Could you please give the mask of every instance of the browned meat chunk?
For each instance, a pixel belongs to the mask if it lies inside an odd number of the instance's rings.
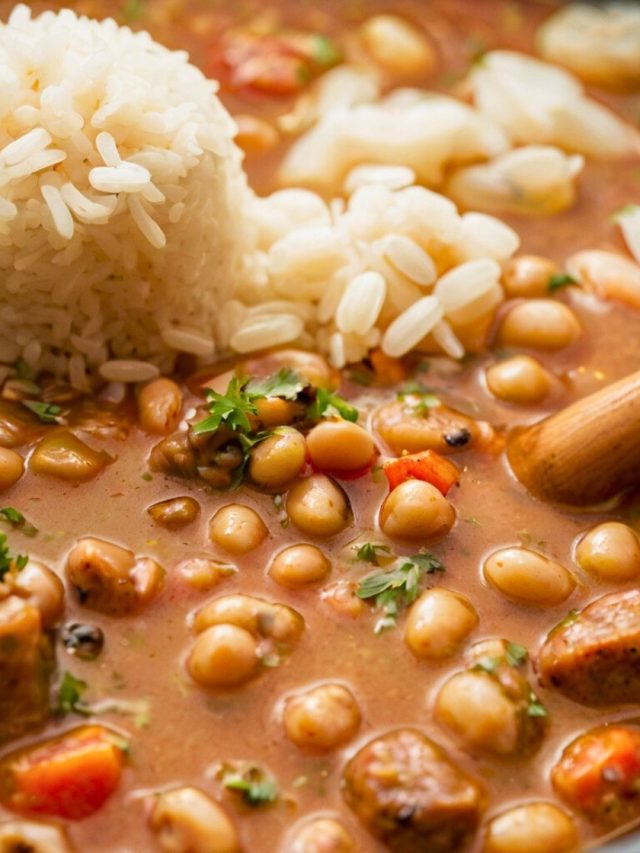
[[[563,693],[582,704],[596,706],[640,701],[640,589],[605,595],[591,603],[579,613],[569,617],[549,634],[538,655],[537,667],[541,684],[559,689]]]
[[[445,853],[462,850],[476,829],[484,804],[484,794],[478,783],[452,762],[438,745],[419,732],[411,729],[398,729],[369,742],[349,761],[344,772],[344,795],[347,802],[370,832],[384,842],[395,853]]]
[[[16,596],[11,595],[0,602],[0,743],[16,738],[45,723],[49,716],[49,689],[54,660],[51,638],[43,629],[40,611],[30,603]]]

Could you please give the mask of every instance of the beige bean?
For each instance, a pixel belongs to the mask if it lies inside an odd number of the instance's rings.
[[[209,524],[209,532],[211,540],[226,552],[237,555],[243,555],[259,547],[267,536],[268,532],[264,522],[255,510],[247,506],[239,504],[231,504],[218,510],[212,518]]]
[[[181,562],[176,568],[177,573],[187,585],[200,592],[208,591],[216,586],[225,578],[233,574],[238,570],[235,566],[204,557],[194,557]]]
[[[492,394],[503,401],[513,403],[525,405],[532,405],[540,402],[548,395],[551,385],[551,377],[542,365],[534,359],[527,355],[518,355],[493,365],[487,369],[486,374],[487,385]]]
[[[576,549],[576,560],[581,569],[608,581],[622,582],[634,579],[640,575],[640,537],[630,526],[619,522],[606,522],[591,529],[581,540]]]
[[[580,848],[579,835],[573,819],[556,805],[544,802],[531,802],[511,808],[491,820],[487,828],[481,853],[548,853],[576,853]]]
[[[284,847],[282,853],[356,853],[356,845],[352,836],[342,823],[334,818],[321,816],[304,820],[295,826]]]
[[[240,627],[257,637],[268,638],[278,643],[293,643],[298,639],[304,629],[304,620],[297,611],[283,604],[269,602],[253,596],[240,594],[233,594],[214,599],[202,608],[196,615],[194,626],[196,632],[201,632],[214,625],[229,624]]]
[[[345,420],[325,420],[313,428],[307,436],[307,447],[311,461],[318,470],[338,475],[361,470],[372,463],[376,453],[375,444],[370,434],[363,427]]]
[[[434,588],[425,591],[411,607],[405,627],[404,640],[411,651],[420,658],[441,659],[454,655],[478,623],[478,616],[471,602],[463,596],[446,589]]]
[[[431,43],[425,34],[413,24],[399,16],[388,14],[381,14],[369,18],[361,27],[361,35],[366,48],[379,65],[394,74],[401,76],[432,74],[437,66],[437,56]]]
[[[196,788],[186,787],[159,793],[154,799],[149,818],[150,828],[156,836],[160,849],[166,853],[239,853],[241,848],[237,832],[233,824],[221,806],[206,794]]]
[[[503,318],[499,329],[498,340],[503,345],[545,350],[556,350],[564,348],[575,342],[581,333],[581,326],[572,310],[562,303],[549,299],[534,299],[514,305]]]
[[[73,853],[73,849],[63,828],[52,824],[21,819],[13,819],[0,822],[0,853]]]
[[[149,382],[140,388],[137,400],[140,426],[145,431],[152,434],[165,435],[176,429],[179,423],[182,409],[183,395],[179,386],[172,380],[164,377],[160,377]]]
[[[8,448],[0,447],[0,492],[7,490],[17,482],[23,474],[25,466],[22,456],[17,452]]]
[[[60,620],[64,612],[65,596],[63,583],[57,575],[42,563],[30,559],[25,567],[17,573],[13,582],[13,590],[37,608],[41,615],[43,627],[48,628],[54,627]]]
[[[541,554],[525,548],[517,547],[510,547],[495,552],[487,558],[483,566],[484,577],[491,585],[508,598],[514,601],[539,606],[559,604],[567,599],[575,587],[575,579],[563,566]]]
[[[196,638],[187,663],[188,670],[193,679],[199,684],[206,687],[228,687],[235,686],[247,681],[256,673],[259,662],[257,644],[253,636],[245,629],[232,624],[218,624],[205,629]]]
[[[322,551],[314,545],[306,544],[301,544],[288,547],[276,555],[269,569],[269,575],[278,583],[286,588],[295,589],[301,588],[325,579],[331,571],[331,563]]]
[[[339,684],[323,684],[287,699],[283,715],[284,728],[288,738],[299,747],[322,751],[335,749],[347,742],[356,734],[361,722],[361,716],[357,701],[350,690]]]
[[[259,443],[250,451],[249,474],[254,483],[266,489],[282,489],[295,479],[305,465],[306,457],[306,443],[304,437],[298,430],[284,426],[279,428],[271,435]]]
[[[506,295],[511,298],[534,298],[547,296],[549,292],[549,284],[553,277],[561,273],[561,269],[557,263],[550,259],[543,256],[531,255],[521,255],[513,258],[505,265],[502,277],[502,282]]]
[[[348,499],[343,490],[328,476],[321,474],[314,474],[309,477],[299,480],[289,491],[286,502],[287,514],[297,528],[307,534],[322,537],[334,536],[345,529],[351,520],[351,511]]]
[[[277,145],[279,140],[279,134],[275,127],[263,118],[249,114],[234,114],[234,120],[238,128],[235,138],[235,143],[248,154],[258,153],[267,151]]]
[[[389,493],[380,510],[380,525],[385,534],[392,538],[400,538],[430,542],[437,542],[449,533],[455,521],[455,511],[451,505],[437,488],[428,483],[417,480],[407,480],[399,485]]]
[[[73,482],[83,482],[95,477],[106,467],[115,460],[105,451],[97,451],[90,447],[74,434],[66,430],[56,430],[46,435],[38,444],[29,459],[29,469],[36,474],[42,474]]]

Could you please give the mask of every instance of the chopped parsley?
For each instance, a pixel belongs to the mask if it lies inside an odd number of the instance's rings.
[[[374,572],[361,580],[355,593],[360,599],[372,599],[375,605],[383,614],[374,627],[374,632],[378,634],[396,625],[399,611],[414,602],[419,594],[421,580],[424,575],[446,570],[444,566],[431,552],[421,551],[420,553],[407,557],[399,557],[391,568]]]
[[[579,282],[568,273],[558,273],[550,276],[548,281],[547,290],[551,293],[555,292],[560,289],[569,286],[579,286]]]
[[[224,424],[233,431],[250,432],[252,427],[249,415],[256,415],[257,410],[254,402],[244,391],[247,382],[233,376],[224,395],[214,390],[207,388],[205,394],[209,416],[193,426],[192,430],[194,435],[200,435],[215,432]]]
[[[341,397],[331,392],[325,388],[318,388],[316,392],[316,396],[314,401],[308,409],[308,418],[313,421],[321,420],[324,417],[340,417],[346,420],[354,423],[358,421],[359,415],[358,410]]]
[[[379,565],[379,554],[390,555],[391,551],[389,547],[385,545],[370,543],[365,543],[356,551],[356,560],[371,563],[377,566]]]
[[[31,400],[22,400],[22,405],[32,411],[44,424],[56,424],[60,423],[60,416],[62,411],[61,407],[55,404]]]
[[[24,569],[28,562],[28,556],[20,554],[14,557],[10,553],[6,535],[0,531],[0,581],[2,581],[7,574],[12,571],[20,571]]]
[[[18,510],[12,507],[4,507],[0,509],[0,519],[8,523],[13,527],[19,530],[25,535],[29,537],[36,536],[38,532],[37,528],[26,520],[25,516]]]
[[[53,712],[58,715],[64,715],[72,713],[84,716],[90,716],[92,712],[91,708],[84,702],[82,698],[88,687],[87,683],[80,679],[75,678],[70,672],[65,671],[57,691],[56,702],[53,708]]]
[[[250,380],[244,389],[245,395],[252,399],[271,397],[277,397],[288,400],[295,400],[310,384],[289,368],[282,368],[275,374],[260,380]]]
[[[314,61],[319,65],[326,68],[336,65],[341,61],[342,56],[337,46],[330,38],[321,33],[317,33],[312,36],[313,54]]]
[[[527,715],[531,717],[539,717],[543,718],[548,716],[547,710],[533,691],[530,691],[527,709]]]
[[[505,658],[508,664],[514,667],[522,666],[528,659],[528,652],[525,646],[517,643],[508,642],[505,654]]]
[[[246,804],[252,807],[258,807],[272,803],[277,799],[277,786],[275,780],[263,770],[255,765],[250,765],[243,770],[227,764],[222,766],[220,776],[223,787],[229,790],[239,793]]]

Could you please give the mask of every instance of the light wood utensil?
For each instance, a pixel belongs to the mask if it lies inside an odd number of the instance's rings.
[[[514,474],[532,494],[544,500],[579,507],[594,506],[635,485],[640,485],[640,371],[580,400],[561,411],[529,427],[514,431],[508,444],[507,455]]]

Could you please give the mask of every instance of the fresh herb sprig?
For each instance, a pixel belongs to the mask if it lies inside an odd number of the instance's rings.
[[[579,282],[568,273],[559,273],[550,276],[547,287],[548,292],[553,293],[567,286],[579,286]]]
[[[59,716],[74,713],[83,716],[90,716],[92,713],[90,706],[85,703],[82,698],[88,687],[86,682],[73,676],[70,672],[65,671],[57,690],[55,703],[53,707],[53,713]]]
[[[239,768],[233,765],[226,764],[221,767],[220,776],[223,787],[240,794],[247,805],[255,808],[275,802],[277,798],[277,786],[275,780],[263,770],[255,765],[251,765]]]
[[[445,567],[439,559],[429,552],[423,551],[410,556],[398,558],[390,568],[376,571],[360,580],[355,594],[361,599],[373,601],[376,608],[382,612],[381,618],[375,623],[374,632],[378,634],[396,625],[400,611],[415,601],[420,591],[421,581],[424,575],[445,571]]]
[[[56,404],[33,400],[21,400],[22,405],[32,412],[45,424],[57,424],[61,423],[61,417],[62,411],[61,407]]]
[[[37,535],[38,529],[26,519],[23,513],[13,507],[7,506],[0,509],[0,520],[5,521],[13,527],[21,532],[26,536],[33,537]]]

